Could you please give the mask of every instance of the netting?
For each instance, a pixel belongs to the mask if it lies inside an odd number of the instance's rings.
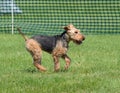
[[[21,27],[24,33],[33,34],[51,34],[49,35],[61,33],[63,31],[62,27],[71,23],[75,25],[75,27],[79,28],[81,31],[82,32],[86,34],[106,34],[104,33],[112,34],[116,34],[120,33],[120,0],[4,0],[0,1],[0,33],[17,33],[16,28],[17,27]]]

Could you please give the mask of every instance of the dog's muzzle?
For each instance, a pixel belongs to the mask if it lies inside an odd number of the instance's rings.
[[[79,40],[72,41],[79,45],[83,43],[82,42],[85,40],[85,36],[81,36],[83,37]]]

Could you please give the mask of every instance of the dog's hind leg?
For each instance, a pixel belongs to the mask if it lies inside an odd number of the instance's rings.
[[[42,52],[40,46],[35,40],[31,39],[30,39],[26,41],[26,47],[27,49],[31,54],[33,58],[33,63],[36,68],[41,71],[46,71],[46,67],[45,69],[41,64],[41,58]]]

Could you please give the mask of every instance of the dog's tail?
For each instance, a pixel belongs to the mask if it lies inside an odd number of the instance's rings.
[[[24,35],[24,32],[23,34],[20,28],[17,28],[18,32],[22,35],[26,42],[28,39],[28,37]]]

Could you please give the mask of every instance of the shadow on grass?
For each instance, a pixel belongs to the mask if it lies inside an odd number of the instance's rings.
[[[22,71],[20,72],[31,73],[35,73],[40,72],[36,69],[31,67],[29,67],[25,69],[20,70]]]
[[[33,73],[31,74],[38,73],[65,73],[70,71],[71,70],[66,70],[63,68],[62,68],[58,71],[54,71],[54,69],[52,70],[48,70],[45,72],[40,71],[37,69],[33,67],[29,67],[22,69],[19,71],[26,73]]]

